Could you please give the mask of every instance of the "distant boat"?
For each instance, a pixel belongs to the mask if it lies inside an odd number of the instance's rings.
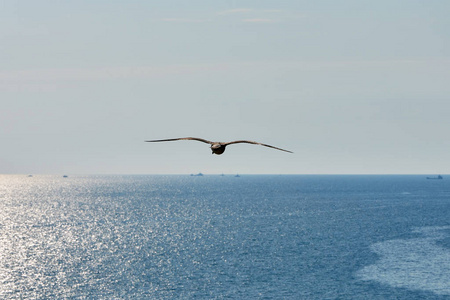
[[[237,174],[233,177],[241,177],[239,176],[241,175]]]
[[[199,174],[192,174],[189,176],[203,176],[203,174],[201,173],[197,173]]]
[[[439,180],[443,179],[443,176],[439,175],[436,177],[426,177],[426,179]]]

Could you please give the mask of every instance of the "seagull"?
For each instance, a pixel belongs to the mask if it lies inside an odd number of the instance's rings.
[[[186,137],[182,138],[165,139],[159,140],[149,140],[144,142],[164,142],[168,141],[189,140],[193,140],[198,141],[212,145],[211,146],[212,154],[221,155],[225,150],[226,146],[233,144],[241,143],[245,143],[259,145],[268,147],[286,152],[290,153],[294,153],[293,152],[266,144],[261,143],[247,140],[240,140],[229,142],[212,142],[201,138],[189,137]]]

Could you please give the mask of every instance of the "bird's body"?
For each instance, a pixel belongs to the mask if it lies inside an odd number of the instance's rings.
[[[268,147],[286,152],[293,153],[293,152],[279,148],[269,145],[247,140],[240,140],[229,142],[212,142],[204,139],[192,137],[185,137],[183,138],[166,139],[160,140],[150,140],[145,142],[164,142],[168,141],[189,140],[194,140],[209,144],[211,145],[212,154],[216,154],[219,155],[223,153],[224,153],[226,146],[231,145],[229,144],[244,143],[260,145]]]

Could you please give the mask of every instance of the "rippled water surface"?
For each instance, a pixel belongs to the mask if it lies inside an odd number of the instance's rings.
[[[450,177],[444,175],[444,180],[426,180],[424,176],[268,176],[156,176],[36,176],[0,175],[0,299],[308,299],[450,299]]]

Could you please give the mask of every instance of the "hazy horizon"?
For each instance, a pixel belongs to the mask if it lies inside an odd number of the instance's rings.
[[[64,173],[43,173],[39,174],[17,173],[10,173],[0,174],[0,176],[26,176],[37,177],[42,176],[61,177],[65,176],[69,177],[98,176],[189,176],[198,177],[198,174],[201,173],[201,176],[222,176],[235,177],[236,175],[243,176],[421,176],[434,178],[440,175],[444,177],[449,176],[450,174],[438,173],[404,174],[388,173],[384,174],[380,173],[362,173],[358,174],[354,173],[328,173],[330,174],[322,173],[309,174],[303,173],[212,173],[195,172],[193,173],[120,173],[90,173],[82,174],[74,173],[76,174]]]

